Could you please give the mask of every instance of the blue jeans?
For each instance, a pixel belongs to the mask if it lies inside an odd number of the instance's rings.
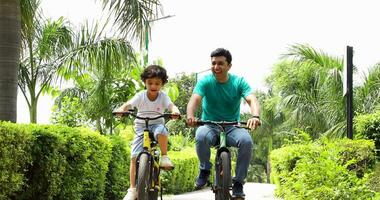
[[[227,145],[238,148],[238,152],[235,172],[237,173],[233,179],[234,182],[239,182],[243,184],[245,179],[247,175],[249,164],[251,159],[253,144],[252,138],[246,129],[241,128],[237,128],[233,126],[225,126],[225,130],[227,135]],[[200,162],[200,166],[199,166],[201,170],[211,170],[210,155],[210,150],[211,146],[215,146],[218,139],[220,130],[214,126],[204,125],[206,126],[200,126],[196,131],[196,151]]]

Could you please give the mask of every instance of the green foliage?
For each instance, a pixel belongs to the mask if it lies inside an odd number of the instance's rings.
[[[30,151],[32,147],[35,137],[28,132],[24,126],[19,125],[6,122],[0,122],[0,186],[0,199],[7,199],[12,196],[18,191],[25,185],[25,179],[24,172],[26,169],[27,164],[31,162],[32,158]]]
[[[357,136],[358,138],[362,138],[362,137],[373,140],[375,144],[377,151],[377,155],[380,159],[380,110],[375,113],[371,114],[357,116],[355,119],[355,131],[356,129],[358,135]]]
[[[33,144],[31,154],[33,158],[33,162],[29,165],[25,175],[27,179],[25,191],[19,193],[19,199],[55,199],[60,192],[62,185],[62,178],[65,174],[66,170],[67,162],[65,155],[65,147],[66,141],[62,132],[70,131],[62,127],[38,126],[34,125],[30,125],[27,127],[36,139]]]
[[[66,136],[67,139],[65,156],[66,156],[68,163],[67,169],[64,177],[63,178],[62,191],[60,194],[59,198],[66,199],[103,199],[105,186],[106,174],[108,168],[108,164],[111,158],[111,144],[108,139],[98,134],[85,129],[80,130],[75,128],[74,131]]]
[[[105,192],[105,199],[110,200],[117,200],[122,199],[125,195],[129,186],[129,176],[130,154],[130,145],[126,137],[113,135],[109,137],[112,143],[112,158],[109,163],[107,175],[106,187]]]
[[[194,147],[194,143],[195,144],[193,140],[185,136],[181,135],[170,135],[169,138],[169,142],[168,140],[169,145],[168,146],[168,150],[173,151],[182,151],[182,150],[190,147]]]
[[[84,110],[85,109],[83,104],[80,100],[79,98],[75,97],[64,96],[60,103],[60,105],[54,105],[52,109],[51,120],[52,123],[57,124],[66,125],[70,127],[78,127],[86,124],[86,119],[85,115]]]
[[[168,152],[168,155],[172,161],[175,165],[174,170],[162,173],[161,175],[162,185],[164,188],[165,193],[169,193],[176,194],[191,191],[194,189],[194,184],[195,178],[198,173],[198,168],[199,162],[196,154],[193,148],[187,148],[180,151],[172,152]]]
[[[1,184],[2,186],[0,195],[3,199],[9,197],[16,199],[103,199],[105,189],[106,175],[111,157],[111,144],[109,139],[97,133],[84,129],[75,129],[63,126],[54,126],[20,125],[5,123],[0,123],[1,144],[6,144],[6,147],[1,147]],[[8,135],[12,137],[4,137]]]
[[[377,192],[379,196],[380,194],[380,163],[378,162],[375,167],[374,170],[373,174],[370,179],[369,184],[370,188],[376,192]]]
[[[367,185],[369,176],[375,160],[373,152],[374,146],[373,142],[364,140],[354,140],[344,139],[334,141],[320,140],[319,143],[302,144],[298,144],[285,147],[272,151],[270,157],[272,168],[272,177],[277,187],[276,194],[285,199],[366,199],[370,199],[374,196],[374,192]]]

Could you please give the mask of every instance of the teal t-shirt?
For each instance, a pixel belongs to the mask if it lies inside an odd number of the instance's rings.
[[[202,113],[201,120],[224,121],[240,121],[240,109],[241,99],[247,96],[252,93],[252,89],[244,78],[232,74],[228,74],[230,79],[224,83],[219,83],[215,78],[213,74],[205,76],[202,80],[198,81],[194,89],[193,93],[200,95],[202,97]]]

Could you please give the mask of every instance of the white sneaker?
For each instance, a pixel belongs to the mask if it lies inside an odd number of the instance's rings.
[[[168,155],[163,155],[161,158],[160,163],[160,167],[166,170],[170,170],[174,168],[173,164],[172,163],[168,157],[166,156]]]
[[[124,196],[123,200],[136,200],[137,198],[137,193],[136,188],[129,188],[127,193],[125,197]]]

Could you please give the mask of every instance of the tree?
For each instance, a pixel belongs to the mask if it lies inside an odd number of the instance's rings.
[[[30,119],[32,123],[37,123],[37,108],[38,98],[45,92],[51,91],[54,81],[60,76],[70,77],[72,73],[80,73],[89,68],[101,70],[103,78],[109,77],[110,71],[126,65],[125,62],[130,62],[133,58],[133,49],[126,40],[116,36],[116,38],[112,37],[104,37],[103,31],[107,25],[108,21],[101,27],[97,24],[91,29],[87,24],[80,29],[79,33],[74,34],[63,18],[56,21],[45,20],[41,16],[38,7],[39,3],[32,0],[24,0],[27,2],[36,4],[35,9],[25,9],[23,15],[25,15],[25,25],[23,29],[23,42],[24,46],[22,54],[22,62],[20,66],[20,73],[19,86],[23,93],[29,107]],[[141,35],[142,32],[149,32],[149,26],[140,26],[156,14],[155,12],[159,5],[157,1],[140,1],[136,0],[127,2],[122,1],[116,2],[103,1],[105,9],[108,3],[112,14],[115,14],[115,23],[120,25],[120,32],[124,33],[125,37],[138,38],[141,42],[146,38]]]
[[[286,116],[283,128],[287,127],[289,131],[296,127],[300,128],[311,134],[312,138],[317,138],[322,134],[331,131],[336,133],[340,131],[345,127],[340,124],[345,120],[344,107],[344,100],[342,94],[342,80],[341,73],[343,66],[343,59],[338,57],[331,56],[321,51],[317,51],[307,45],[292,45],[288,53],[283,57],[286,59],[277,64],[272,75],[267,80],[273,89],[274,94],[279,96],[281,100],[280,104],[282,111]]]
[[[17,77],[19,60],[20,36],[21,25],[20,4],[20,0],[1,0],[0,7],[0,120],[16,122],[17,118]]]

